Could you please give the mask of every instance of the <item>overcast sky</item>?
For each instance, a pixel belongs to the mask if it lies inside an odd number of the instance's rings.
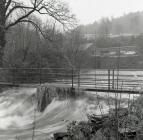
[[[68,4],[69,2],[69,6],[72,11],[80,21],[81,24],[88,24],[100,19],[103,17],[117,17],[130,12],[143,11],[143,0],[65,0]]]

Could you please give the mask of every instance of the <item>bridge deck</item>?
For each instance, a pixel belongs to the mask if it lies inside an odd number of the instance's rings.
[[[96,92],[101,92],[114,93],[122,93],[135,94],[142,94],[143,92],[139,91],[127,90],[121,90],[113,89],[107,90],[109,89],[104,89],[90,88],[86,88],[85,91]]]

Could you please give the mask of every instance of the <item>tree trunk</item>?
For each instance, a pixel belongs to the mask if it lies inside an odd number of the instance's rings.
[[[4,54],[5,42],[5,32],[1,30],[3,30],[0,26],[0,67],[4,66],[3,65],[3,58]]]
[[[5,0],[0,0],[0,67],[4,66],[3,65],[3,62],[4,50],[6,42],[5,39],[5,33],[6,35],[5,28],[5,21],[6,23],[5,18],[5,10],[6,12],[5,7]]]

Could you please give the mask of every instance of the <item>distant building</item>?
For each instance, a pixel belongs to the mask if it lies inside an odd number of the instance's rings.
[[[107,35],[102,35],[110,38],[114,38],[127,37],[136,37],[141,35],[143,34],[105,34]],[[94,40],[100,36],[96,34],[85,34],[84,33],[83,38],[89,40],[87,41]]]
[[[123,46],[119,48],[120,47],[114,47],[102,48],[98,48],[94,46],[91,45],[91,46],[87,48],[87,50],[90,54],[91,52],[91,56],[108,57],[120,57],[118,56],[123,57],[132,57],[137,56],[139,55],[139,51],[137,47],[135,46]]]

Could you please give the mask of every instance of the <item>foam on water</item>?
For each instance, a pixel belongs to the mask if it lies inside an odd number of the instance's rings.
[[[13,89],[3,92],[0,97],[0,139],[2,140],[6,140],[15,139],[16,136],[19,136],[20,140],[26,140],[31,139],[33,132],[33,121],[34,123],[36,140],[41,139],[41,140],[55,132],[64,131],[66,130],[66,126],[72,121],[74,120],[81,121],[87,120],[87,114],[94,113],[98,115],[108,113],[109,109],[109,105],[108,105],[107,101],[100,99],[100,101],[98,101],[95,95],[90,93],[90,97],[86,97],[75,100],[76,99],[68,99],[60,101],[61,100],[53,99],[53,100],[47,107],[43,113],[41,113],[37,111],[35,112],[36,107],[37,109],[37,104],[34,99],[33,101],[33,96],[36,92],[36,88],[24,88],[20,89]],[[112,105],[110,105],[111,109]]]

